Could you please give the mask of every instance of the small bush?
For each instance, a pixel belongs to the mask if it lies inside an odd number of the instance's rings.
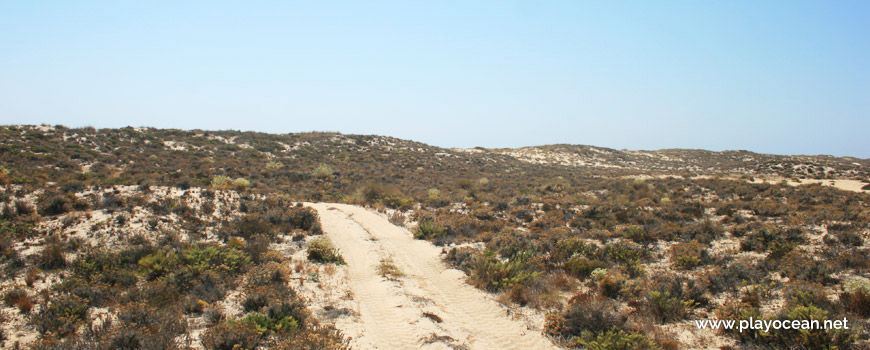
[[[414,233],[414,237],[418,239],[429,239],[441,237],[447,233],[446,228],[443,227],[434,223],[433,219],[422,219],[418,224],[417,230]]]
[[[631,226],[623,228],[619,233],[625,238],[640,244],[645,244],[653,242],[656,239],[646,231],[643,227],[637,226]]]
[[[404,274],[395,264],[391,256],[386,258],[381,258],[380,262],[376,268],[379,274],[383,277],[392,278],[404,276]]]
[[[781,348],[796,349],[849,349],[856,339],[856,335],[851,330],[839,329],[831,329],[827,330],[821,329],[797,330],[771,329],[770,333],[767,337],[767,343],[776,344]],[[828,312],[815,306],[810,305],[808,306],[796,306],[791,308],[777,318],[783,321],[789,321],[796,320],[800,321],[809,320],[817,320],[821,323],[828,319]]]
[[[263,286],[278,283],[283,283],[288,281],[290,272],[288,267],[283,264],[275,262],[269,262],[257,266],[247,273],[247,284],[254,286]]]
[[[212,188],[221,190],[222,189],[229,189],[231,186],[233,181],[230,177],[222,175],[217,175],[219,176],[214,176],[211,181],[211,186]]]
[[[308,259],[311,260],[324,263],[346,264],[344,260],[337,248],[334,248],[332,244],[329,240],[321,238],[316,239],[309,240],[308,255]]]
[[[334,173],[334,171],[332,168],[325,164],[321,164],[314,168],[311,172],[312,177],[322,180],[330,180]]]
[[[250,181],[246,179],[242,178],[236,178],[236,179],[232,181],[232,188],[237,189],[235,190],[242,191],[246,189],[246,188],[250,186]]]
[[[594,270],[608,267],[604,262],[597,260],[591,260],[581,256],[574,256],[567,261],[564,265],[565,271],[575,277],[582,279],[588,278]]]
[[[588,350],[652,350],[659,349],[659,346],[652,340],[640,333],[622,330],[622,329],[613,328],[605,332],[592,335],[588,332],[575,340],[569,345],[574,346],[578,346]]]
[[[581,336],[584,332],[601,333],[615,327],[620,328],[626,324],[627,317],[619,312],[619,304],[615,301],[606,298],[598,297],[587,294],[581,294],[572,298],[566,311],[562,315],[550,314],[545,325],[545,332],[551,335],[559,336],[565,339]]]
[[[643,305],[644,310],[658,321],[662,323],[684,319],[696,307],[705,301],[702,295],[706,289],[691,280],[687,280],[676,275],[662,275],[653,280],[648,283],[648,289],[645,294]]]
[[[41,308],[38,313],[31,316],[31,322],[35,325],[37,330],[42,334],[52,333],[60,337],[65,337],[74,333],[80,324],[87,320],[88,312],[87,300],[78,297],[73,295],[62,295],[52,299],[52,301],[46,306]]]
[[[40,215],[47,216],[52,216],[64,214],[71,210],[72,206],[71,200],[67,196],[59,195],[51,195],[40,201],[38,211]]]
[[[506,261],[502,261],[496,257],[495,253],[489,250],[484,254],[475,256],[470,268],[471,274],[470,279],[472,284],[482,289],[492,292],[509,289],[517,285],[523,285],[539,274],[529,262],[530,254],[520,253]]]
[[[14,288],[4,294],[3,300],[6,306],[9,307],[14,306],[18,308],[20,312],[24,314],[28,314],[31,310],[34,304],[33,298],[26,290],[19,288]]]
[[[63,244],[57,236],[50,236],[48,239],[38,257],[37,264],[41,269],[48,270],[57,269],[66,266],[66,259]]]
[[[229,320],[207,330],[202,336],[202,342],[204,349],[211,350],[253,350],[258,348],[262,339],[262,335],[255,326],[247,322],[242,322],[235,320]]]
[[[245,253],[235,248],[226,245],[222,246],[210,245],[198,245],[182,251],[182,258],[185,266],[195,273],[199,273],[207,271],[216,271],[234,276],[251,263],[251,258]]]
[[[706,245],[695,241],[674,244],[670,249],[670,260],[673,265],[679,269],[684,270],[690,270],[707,262],[708,259],[706,249]]]
[[[164,276],[175,270],[176,267],[181,264],[181,259],[174,252],[162,250],[156,253],[147,255],[138,261],[139,273],[148,279],[151,280]]]
[[[829,284],[833,280],[829,277],[830,272],[827,266],[824,262],[816,260],[803,250],[792,250],[782,258],[778,265],[778,267],[785,276],[793,280],[799,280],[824,284]]]
[[[261,333],[283,333],[291,331],[299,327],[299,323],[291,316],[283,316],[279,318],[273,318],[260,313],[255,312],[247,315],[242,321],[252,325]]]
[[[848,310],[850,310],[864,317],[870,317],[870,279],[859,277],[850,277],[843,285],[844,292],[841,298]]]
[[[340,331],[331,326],[320,326],[316,327],[308,327],[295,331],[289,336],[280,340],[272,349],[275,350],[350,350],[349,338],[344,337]]]

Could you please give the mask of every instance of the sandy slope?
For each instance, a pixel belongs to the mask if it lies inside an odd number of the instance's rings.
[[[538,331],[529,330],[522,322],[511,319],[503,307],[478,290],[464,283],[465,275],[460,271],[448,268],[439,258],[440,249],[427,242],[413,239],[408,230],[392,225],[385,217],[366,209],[350,205],[318,203],[309,205],[319,212],[325,232],[340,250],[347,262],[351,288],[358,306],[362,329],[346,329],[345,333],[354,336],[353,347],[360,349],[412,349],[421,348],[444,349],[555,349],[551,342]],[[394,280],[381,277],[375,269],[384,257],[391,257],[405,276]],[[444,321],[440,322],[423,316],[424,312],[436,315]]]

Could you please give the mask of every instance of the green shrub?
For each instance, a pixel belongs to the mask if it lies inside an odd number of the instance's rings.
[[[207,330],[202,336],[202,343],[205,350],[253,350],[258,348],[263,337],[262,333],[253,324],[236,320],[229,320]]]
[[[294,332],[289,336],[281,339],[272,349],[275,350],[350,350],[349,339],[343,336],[340,331],[331,326],[319,326],[315,327],[305,327]]]
[[[181,263],[181,259],[172,251],[161,250],[155,253],[150,254],[142,258],[138,261],[139,273],[149,280],[157,279],[168,274],[176,269]]]
[[[233,181],[230,177],[222,175],[217,175],[219,176],[214,176],[211,181],[211,187],[215,189],[229,189],[231,186]]]
[[[311,171],[311,175],[315,178],[323,180],[328,180],[332,178],[334,171],[332,168],[325,164],[320,164],[315,168]]]
[[[446,233],[446,228],[443,227],[434,223],[433,219],[422,219],[418,224],[417,230],[414,233],[414,237],[418,239],[430,239],[444,236]]]
[[[405,197],[398,195],[391,195],[383,198],[382,203],[389,208],[391,208],[404,211],[413,208],[413,199]]]
[[[334,248],[331,242],[328,239],[320,238],[309,240],[308,255],[308,259],[319,262],[328,263],[334,263],[342,265],[346,263],[337,248]]]
[[[660,349],[660,347],[652,340],[640,333],[622,330],[623,329],[614,328],[605,332],[594,334],[587,333],[572,341],[571,345],[577,347],[581,347],[588,350],[649,350]]]
[[[276,170],[280,169],[284,167],[284,164],[280,162],[276,161],[270,161],[266,163],[265,168],[268,170]]]
[[[852,330],[838,329],[801,329],[797,330],[771,329],[767,342],[775,344],[782,348],[799,349],[849,349],[856,339],[856,335]],[[810,305],[808,306],[796,306],[789,309],[784,314],[779,316],[778,319],[785,321],[797,320],[801,321],[808,320],[818,320],[822,325],[828,318],[828,312],[815,306]]]
[[[471,272],[470,281],[475,285],[481,288],[492,292],[509,289],[517,285],[523,285],[539,274],[530,263],[530,254],[524,253],[517,254],[507,261],[502,261],[498,259],[495,253],[491,251],[486,251],[484,255],[476,255],[470,268]]]
[[[848,309],[864,317],[870,317],[870,279],[862,277],[855,276],[847,279],[843,286],[844,293],[841,298]]]
[[[245,190],[249,185],[250,187],[250,181],[246,179],[240,177],[232,181],[232,188],[237,189],[235,190],[241,191]]]
[[[551,314],[547,319],[545,326],[545,332],[551,335],[558,336],[564,339],[570,339],[581,336],[585,332],[596,334],[604,332],[612,328],[621,328],[627,323],[627,317],[619,312],[619,305],[616,301],[598,296],[598,297],[583,293],[572,298],[565,312],[561,315]]]
[[[579,238],[575,237],[562,238],[556,242],[555,247],[550,254],[551,259],[555,263],[563,262],[577,255],[588,257],[594,255],[595,247],[588,244]]]
[[[229,246],[201,245],[186,249],[182,253],[182,258],[185,265],[195,273],[200,273],[206,271],[218,271],[232,275],[236,274],[242,269],[251,263],[251,258],[244,252]]]
[[[824,284],[828,284],[832,282],[830,275],[830,270],[824,262],[815,259],[808,253],[800,249],[796,249],[789,252],[780,260],[777,266],[782,272],[783,275],[793,280],[799,280]]]
[[[571,258],[564,264],[565,271],[578,278],[583,279],[588,278],[594,270],[608,267],[605,263],[598,260],[591,260],[579,255]]]
[[[52,216],[64,214],[72,209],[72,202],[68,196],[60,195],[50,195],[40,201],[38,205],[38,211],[40,215],[47,216]]]
[[[676,244],[670,248],[670,260],[673,265],[679,269],[684,270],[690,270],[707,262],[708,259],[706,249],[707,245],[694,241]]]
[[[263,334],[270,333],[282,333],[291,331],[299,327],[298,322],[291,316],[284,316],[280,318],[272,318],[258,312],[254,312],[247,315],[242,321],[254,326],[257,330],[259,332]]]
[[[677,275],[661,275],[652,280],[647,283],[648,288],[644,296],[643,307],[644,311],[663,324],[669,322],[684,319],[696,307],[707,300],[702,300],[706,288],[693,280],[688,280]]]
[[[624,228],[619,233],[625,238],[640,244],[645,244],[653,242],[656,239],[646,231],[643,227],[631,225]]]
[[[87,300],[78,297],[73,295],[61,295],[53,298],[51,302],[46,306],[41,308],[38,313],[32,315],[30,319],[38,331],[42,334],[52,333],[59,337],[65,337],[74,333],[80,324],[86,321],[88,316],[88,309]]]
[[[64,251],[63,243],[61,241],[57,236],[52,236],[46,239],[46,243],[38,256],[37,264],[41,269],[50,270],[65,267],[67,263]]]
[[[263,286],[278,283],[283,283],[289,281],[289,276],[290,272],[288,267],[283,264],[271,261],[258,265],[254,267],[246,274],[246,278],[248,285],[257,286]]]
[[[641,247],[636,244],[629,242],[619,242],[605,245],[596,250],[595,254],[598,259],[608,261],[622,265],[629,266],[638,264],[640,260],[648,256],[648,250]]]

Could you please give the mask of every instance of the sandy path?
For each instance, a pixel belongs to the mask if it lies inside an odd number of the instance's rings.
[[[412,349],[421,348],[444,349],[556,349],[548,339],[537,331],[530,330],[521,322],[510,318],[504,308],[485,294],[464,282],[465,275],[460,271],[448,268],[439,258],[441,249],[427,242],[413,239],[407,230],[393,225],[384,217],[374,212],[353,205],[318,203],[309,205],[318,211],[326,234],[341,251],[348,265],[350,287],[354,294],[363,329],[345,333],[358,335],[353,342],[354,347],[360,349]],[[375,270],[383,257],[391,257],[405,276],[395,280],[384,279]],[[444,321],[438,322],[423,316],[424,312],[435,314]]]

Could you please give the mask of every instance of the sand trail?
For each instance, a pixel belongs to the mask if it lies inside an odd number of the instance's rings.
[[[411,234],[405,229],[391,224],[384,216],[360,207],[342,204],[317,203],[308,205],[316,209],[320,215],[324,231],[342,253],[348,265],[349,283],[358,307],[362,330],[352,333],[361,334],[352,341],[355,349],[375,349],[558,349],[538,331],[529,330],[522,322],[511,318],[505,308],[480,291],[464,282],[465,273],[448,267],[439,259],[441,249],[427,242],[413,239]],[[394,281],[380,276],[376,267],[385,258],[391,258],[395,265],[405,274]],[[424,312],[438,317],[425,317]]]

